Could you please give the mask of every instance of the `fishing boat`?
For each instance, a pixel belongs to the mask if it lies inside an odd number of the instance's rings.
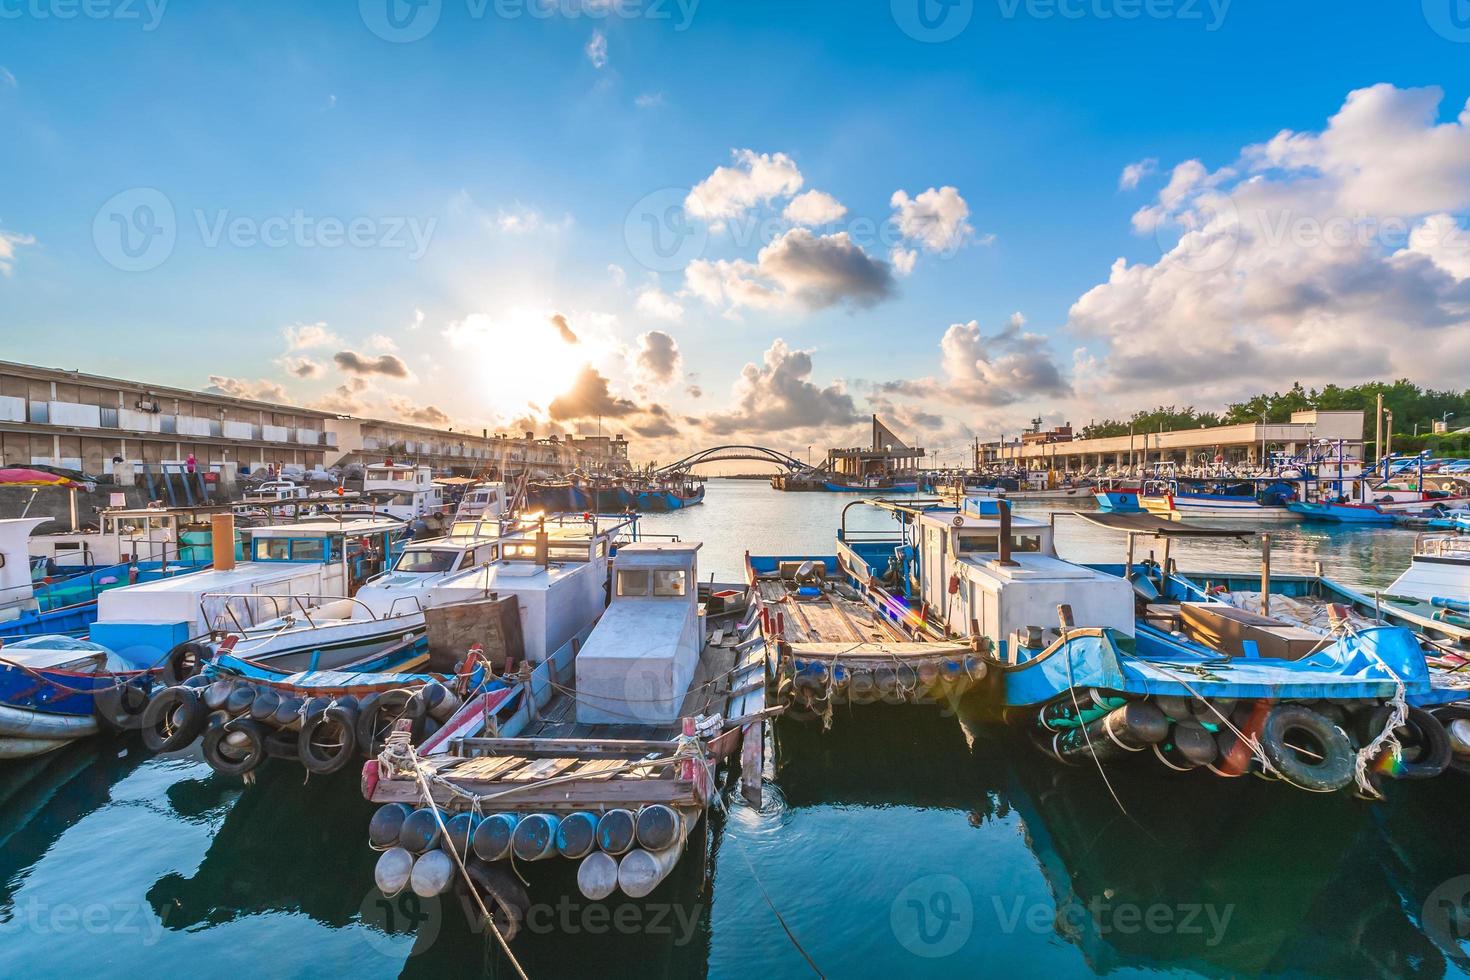
[[[1104,479],[1093,488],[1093,496],[1100,510],[1112,512],[1131,513],[1140,512],[1144,509],[1138,500],[1142,489],[1141,484],[1135,481]]]
[[[879,493],[919,493],[919,481],[917,477],[912,478],[895,476],[871,476],[857,480],[841,480],[829,478],[823,481],[827,492],[872,494]]]
[[[716,775],[724,763],[739,758],[744,791],[759,801],[764,689],[761,645],[740,638],[754,631],[754,618],[737,624],[731,615],[711,617],[696,588],[698,542],[625,544],[615,557],[612,602],[597,625],[537,664],[527,663],[512,693],[495,691],[464,705],[433,738],[413,749],[395,736],[363,771],[363,795],[381,805],[369,827],[370,844],[381,853],[375,872],[377,886],[388,899],[410,891],[422,900],[444,894],[460,883],[472,898],[472,919],[489,918],[502,941],[511,942],[523,925],[531,897],[515,869],[535,886],[546,879],[534,869],[536,862],[576,861],[576,886],[587,901],[648,897],[666,880],[686,852],[704,853],[690,844],[719,793]]]
[[[643,485],[634,487],[632,491],[637,509],[646,512],[664,512],[682,509],[702,503],[705,495],[705,483],[686,473],[661,476]]]
[[[1297,517],[1286,505],[1302,496],[1300,489],[1291,482],[1278,477],[1246,478],[1225,477],[1217,478],[1168,477],[1145,481],[1138,496],[1138,503],[1145,511],[1175,519],[1207,518],[1212,519],[1293,520]]]
[[[959,509],[934,502],[907,504],[874,498],[844,507],[835,554],[806,556],[746,556],[747,577],[753,598],[760,604],[762,629],[769,653],[768,690],[773,703],[789,707],[788,716],[798,721],[819,718],[829,727],[834,707],[847,704],[952,704],[969,693],[983,678],[987,667],[969,636],[950,631],[936,612],[952,605],[944,583],[927,590],[921,568],[926,540],[940,532],[951,545],[969,551],[995,539],[1000,525],[989,518],[999,510],[963,515]],[[900,519],[895,532],[867,532],[847,528],[849,512],[860,505],[887,510]]]
[[[1343,500],[1328,500],[1314,501],[1289,501],[1286,505],[1288,510],[1308,521],[1348,524],[1375,525],[1386,526],[1396,523],[1396,514],[1376,503],[1356,503]]]
[[[1199,527],[1148,516],[1080,512],[1075,517],[1128,534],[1128,552],[1125,564],[1089,566],[1128,585],[1135,621],[1131,629],[1095,628],[1092,618],[1064,608],[1042,648],[1027,650],[996,672],[1001,681],[993,696],[1005,718],[1029,728],[1050,755],[1070,763],[1115,762],[1137,752],[1153,756],[1171,769],[1203,769],[1224,777],[1257,771],[1303,789],[1324,793],[1352,786],[1363,796],[1377,795],[1376,781],[1383,776],[1425,778],[1445,772],[1451,758],[1444,726],[1424,708],[1462,699],[1465,685],[1434,671],[1418,636],[1406,626],[1367,617],[1343,601],[1295,604],[1285,594],[1305,599],[1323,580],[1318,576],[1275,576],[1270,569],[1270,536],[1263,535],[1262,574],[1254,580],[1240,573],[1177,573],[1168,552],[1172,541],[1198,537],[1254,538],[1254,531]],[[1163,543],[1163,558],[1135,561],[1136,540],[1147,537]],[[1255,604],[1245,601],[1253,583]]]
[[[377,513],[405,522],[411,522],[441,513],[444,507],[442,489],[434,483],[432,467],[426,465],[389,462],[367,465],[364,470],[362,495],[375,501],[374,509]]]
[[[375,755],[387,730],[403,716],[415,721],[416,739],[431,736],[459,704],[481,692],[505,689],[508,684],[491,684],[492,674],[522,662],[539,663],[595,624],[604,607],[609,552],[633,522],[538,521],[526,527],[510,521],[458,521],[450,536],[406,545],[393,569],[364,583],[350,600],[351,617],[333,619],[335,603],[299,606],[299,618],[279,617],[251,630],[219,631],[208,648],[199,691],[162,690],[143,715],[144,738],[157,751],[175,751],[202,737],[205,760],[221,773],[244,776],[269,757],[296,758],[312,773],[334,772],[358,754]],[[344,649],[343,644],[377,628],[383,632],[384,645]],[[215,735],[200,719],[210,712],[227,730]]]

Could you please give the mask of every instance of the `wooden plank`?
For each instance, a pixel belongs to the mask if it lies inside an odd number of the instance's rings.
[[[533,782],[554,777],[572,768],[581,760],[575,757],[564,757],[537,760],[515,771],[514,775],[508,778],[502,777],[500,781],[505,782]]]
[[[664,740],[560,738],[550,739],[477,739],[464,739],[466,749],[473,749],[483,754],[500,756],[513,755],[525,758],[542,758],[572,756],[584,758],[634,758],[651,754],[671,755],[677,746],[673,742]]]

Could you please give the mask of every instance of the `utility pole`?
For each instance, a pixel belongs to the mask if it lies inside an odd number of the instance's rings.
[[[1383,455],[1382,439],[1383,435],[1382,427],[1383,423],[1383,394],[1379,392],[1376,398],[1374,456],[1375,463],[1381,459]]]

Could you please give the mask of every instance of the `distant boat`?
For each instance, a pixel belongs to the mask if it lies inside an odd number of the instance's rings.
[[[1288,510],[1310,521],[1359,524],[1388,525],[1395,523],[1395,516],[1375,504],[1365,503],[1292,501],[1286,505]]]

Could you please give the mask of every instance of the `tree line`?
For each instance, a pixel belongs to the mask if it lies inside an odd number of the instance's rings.
[[[1470,427],[1470,390],[1462,391],[1425,389],[1405,378],[1392,382],[1371,382],[1350,386],[1329,385],[1307,389],[1299,381],[1285,392],[1261,393],[1247,400],[1229,404],[1223,412],[1201,411],[1191,406],[1160,406],[1151,410],[1135,412],[1130,418],[1097,420],[1081,428],[1080,438],[1097,438],[1140,433],[1255,422],[1288,422],[1293,412],[1313,408],[1324,410],[1360,410],[1364,412],[1364,440],[1371,444],[1374,437],[1374,413],[1378,395],[1382,394],[1384,407],[1392,413],[1395,452],[1415,452],[1427,448],[1441,454],[1470,451],[1470,434],[1455,433],[1454,429]],[[1448,420],[1448,434],[1433,436],[1433,422]]]

